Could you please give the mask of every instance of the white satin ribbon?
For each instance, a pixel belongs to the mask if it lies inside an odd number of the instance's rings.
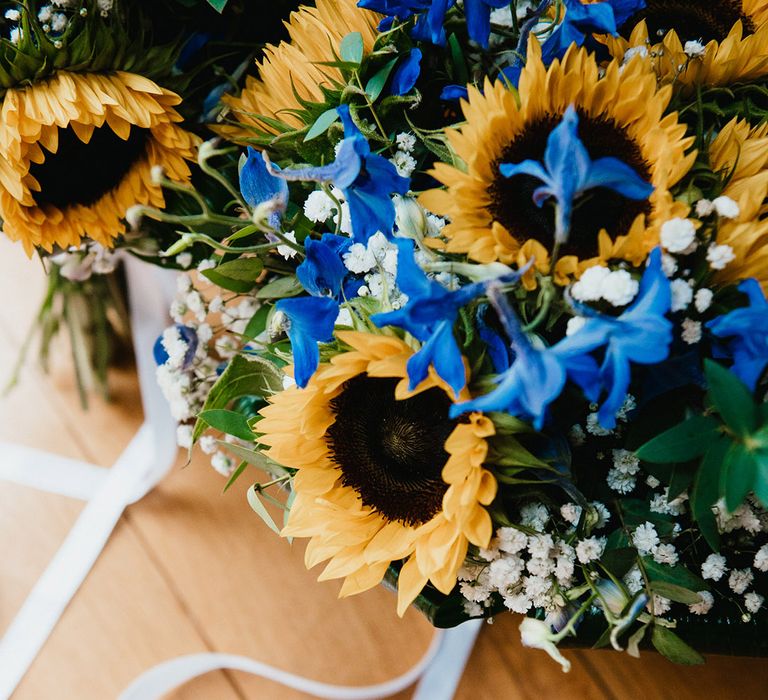
[[[156,381],[152,349],[156,339],[168,324],[167,310],[174,294],[176,275],[126,256],[133,337],[145,421],[125,450],[110,470],[17,445],[0,442],[0,478],[47,491],[85,500],[86,506],[0,641],[0,700],[7,700],[19,684],[101,552],[125,508],[148,493],[168,473],[177,455],[175,423]],[[248,672],[315,696],[337,700],[366,700],[396,694],[421,679],[413,700],[450,700],[453,696],[482,623],[474,621],[436,635],[424,657],[406,673],[385,683],[361,687],[338,686],[307,679],[242,656],[214,653],[195,654],[172,659],[145,672],[121,694],[119,700],[156,700],[181,684],[212,670],[229,669]]]

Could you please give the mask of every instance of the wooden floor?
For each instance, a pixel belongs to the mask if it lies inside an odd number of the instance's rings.
[[[433,632],[413,610],[401,621],[395,616],[393,595],[382,589],[339,602],[336,583],[315,583],[316,573],[304,571],[302,544],[290,546],[273,535],[250,510],[244,499],[247,478],[222,496],[223,480],[200,458],[186,468],[179,467],[152,493],[127,511],[93,570],[15,694],[14,700],[109,700],[147,667],[180,654],[210,650],[241,654],[326,682],[360,685],[385,680],[406,670],[425,650]],[[457,695],[461,700],[605,698],[768,698],[768,661],[711,657],[705,667],[679,668],[648,652],[639,661],[609,652],[567,652],[574,666],[567,676],[541,652],[520,648],[516,617],[506,615],[484,628]],[[141,420],[135,376],[128,370],[112,376],[113,403],[95,403],[87,414],[80,409],[63,345],[51,377],[29,367],[16,391],[0,400],[0,437],[107,466],[116,458]],[[0,632],[6,627],[79,513],[82,503],[0,481]],[[0,239],[0,381],[6,378],[42,292],[41,270],[35,261],[27,261],[20,249]],[[173,700],[292,699],[306,696],[245,674],[217,672],[194,681],[172,695]]]

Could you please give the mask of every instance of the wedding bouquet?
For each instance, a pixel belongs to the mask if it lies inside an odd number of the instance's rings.
[[[250,504],[271,529],[287,539],[306,538],[306,565],[324,564],[319,580],[340,579],[342,597],[385,583],[396,589],[400,615],[413,603],[439,628],[509,612],[522,613],[521,638],[569,667],[557,644],[608,646],[635,656],[647,644],[679,664],[701,663],[701,651],[766,654],[768,566],[768,207],[768,0],[601,0],[319,0],[282,8],[286,37],[257,50],[247,34],[263,20],[225,21],[230,3],[219,2],[225,46],[168,61],[132,42],[107,51],[96,38],[117,36],[90,12],[72,14],[72,23],[93,22],[79,53],[55,63],[57,35],[50,29],[31,40],[30,12],[17,9],[19,66],[40,65],[33,80],[8,79],[0,128],[0,210],[6,233],[28,247],[96,257],[117,245],[128,246],[156,263],[193,271],[180,277],[170,325],[155,345],[159,381],[179,422],[178,444],[201,447],[230,484],[252,467],[269,474],[247,491]],[[88,164],[70,182],[70,157]],[[148,22],[142,3],[125,3]],[[186,1],[192,17],[207,4]],[[179,29],[190,50],[191,24]]]

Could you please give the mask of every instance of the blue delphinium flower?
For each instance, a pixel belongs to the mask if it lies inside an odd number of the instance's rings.
[[[733,359],[732,371],[754,392],[758,381],[768,365],[768,301],[764,295],[756,279],[748,279],[741,282],[738,289],[748,296],[749,306],[733,310],[707,323],[707,327],[716,337],[726,339],[729,353]]]
[[[339,309],[338,303],[330,297],[304,297],[300,298],[287,298],[279,300],[275,307],[287,317],[287,334],[291,343],[294,365],[294,377],[298,386],[305,387],[319,365],[319,353],[318,342],[330,342],[333,338],[334,328]]]
[[[356,241],[364,244],[377,230],[391,237],[395,218],[395,208],[390,196],[395,193],[403,195],[409,191],[410,179],[399,175],[395,166],[383,157],[372,153],[369,144],[352,120],[348,105],[341,105],[337,109],[343,124],[345,137],[341,144],[335,161],[325,166],[301,168],[288,170],[271,170],[272,174],[287,180],[311,181],[331,183],[340,189],[349,207],[353,236]]]
[[[540,208],[551,196],[556,202],[555,241],[563,243],[568,237],[575,200],[586,191],[597,187],[610,189],[629,199],[638,200],[647,199],[653,191],[653,186],[643,180],[631,167],[614,157],[605,157],[592,161],[584,145],[578,136],[578,115],[574,107],[569,106],[561,123],[549,134],[543,163],[529,159],[517,164],[505,163],[500,165],[500,171],[506,178],[524,174],[542,180],[543,185],[534,191],[533,200]]]
[[[161,366],[167,364],[171,359],[166,342],[173,342],[177,351],[180,347],[184,352],[183,357],[175,357],[174,361],[179,368],[187,370],[193,363],[199,342],[197,332],[191,327],[180,324],[174,324],[158,337],[153,347],[153,356],[157,365]]]
[[[341,294],[345,279],[349,273],[343,262],[342,255],[351,244],[351,239],[342,236],[326,233],[318,240],[308,238],[305,242],[305,258],[296,270],[297,277],[307,292],[314,296],[329,297],[338,300]]]
[[[578,46],[582,46],[587,38],[594,33],[617,35],[617,26],[613,6],[608,2],[601,2],[585,5],[579,0],[565,0],[566,12],[563,20],[542,46],[542,60],[546,66],[558,58],[562,58],[570,45],[574,43]]]
[[[415,48],[410,51],[408,56],[397,69],[393,77],[391,89],[392,94],[400,96],[409,93],[414,87],[419,77],[421,69],[420,64],[422,57],[421,49]]]
[[[464,0],[464,9],[466,17],[467,29],[470,38],[484,48],[488,48],[490,33],[490,16],[492,9],[496,9],[509,6],[509,0]]]
[[[485,283],[472,283],[452,292],[428,277],[415,261],[413,241],[404,239],[395,239],[398,250],[397,286],[408,298],[408,302],[400,310],[372,315],[371,320],[378,326],[393,325],[404,329],[424,344],[409,360],[407,366],[410,388],[414,388],[427,377],[430,364],[438,374],[458,395],[467,383],[461,351],[452,333],[460,309],[473,299],[485,292]]]
[[[671,293],[670,284],[662,269],[661,262],[661,250],[657,248],[650,253],[647,267],[642,277],[638,294],[634,302],[618,317],[606,316],[580,306],[578,311],[588,319],[580,330],[560,341],[553,349],[565,361],[581,358],[586,354],[598,349],[604,349],[604,356],[600,369],[600,382],[607,395],[598,411],[598,418],[601,426],[606,429],[614,429],[616,422],[616,416],[626,397],[631,378],[630,363],[653,365],[661,362],[667,358],[672,338],[672,324],[666,317],[671,305]]]
[[[358,6],[377,12],[386,16],[379,24],[379,31],[386,31],[391,27],[395,19],[406,20],[416,15],[417,19],[412,34],[415,38],[433,43],[437,45],[445,45],[446,37],[443,25],[447,11],[454,5],[456,0],[358,0]]]
[[[280,226],[281,213],[285,208],[288,198],[288,186],[285,180],[270,173],[268,169],[262,153],[248,146],[247,153],[247,158],[239,174],[240,191],[244,199],[250,206],[255,207],[269,201],[275,201],[275,210],[270,214],[269,225],[277,230]]]

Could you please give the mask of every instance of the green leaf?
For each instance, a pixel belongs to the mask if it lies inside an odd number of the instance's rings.
[[[256,280],[263,270],[264,266],[261,258],[251,257],[235,259],[219,265],[213,269],[217,274],[233,280],[247,282],[251,282],[251,286],[255,285]],[[203,274],[212,271],[206,269]]]
[[[640,658],[640,651],[639,647],[648,628],[648,625],[643,625],[630,636],[627,642],[627,653],[634,658]]]
[[[268,304],[265,304],[260,306],[258,310],[254,314],[248,323],[242,334],[245,338],[254,339],[264,331],[266,327],[266,322],[272,306]]]
[[[717,420],[709,416],[694,416],[653,438],[637,450],[637,456],[644,461],[654,463],[667,463],[688,461],[705,453],[708,448],[718,437],[720,424]]]
[[[398,59],[396,58],[391,60],[372,77],[366,84],[365,91],[372,102],[378,98],[382,91]]]
[[[707,359],[704,364],[710,395],[715,407],[731,430],[740,435],[748,435],[756,429],[758,420],[757,409],[751,393],[747,387],[731,372],[717,363]]]
[[[209,280],[221,288],[241,294],[249,292],[255,286],[255,282],[249,282],[230,278],[222,275],[215,268],[202,271],[202,274]]]
[[[637,552],[634,548],[626,547],[621,547],[614,549],[607,549],[601,558],[600,563],[612,573],[617,578],[621,578],[629,571],[636,560],[637,556]]]
[[[306,142],[316,138],[326,132],[331,125],[339,119],[339,115],[336,108],[332,108],[322,113],[314,122],[304,137],[304,142]]]
[[[255,440],[255,436],[248,424],[246,417],[240,413],[224,409],[213,409],[202,411],[197,418],[206,422],[210,427],[243,440],[250,441]]]
[[[202,411],[226,408],[232,401],[243,396],[252,395],[262,396],[282,390],[282,381],[280,373],[271,363],[261,358],[252,356],[247,359],[239,355],[234,357],[212,388],[209,393]],[[193,431],[193,442],[198,440],[208,424],[203,420],[198,418]]]
[[[693,591],[709,590],[709,585],[702,579],[698,576],[692,573],[682,565],[671,566],[659,564],[650,557],[643,557],[643,564],[650,581],[655,582],[663,582],[672,584]]]
[[[241,461],[239,465],[235,470],[230,476],[225,485],[222,493],[226,493],[228,490],[242,474],[249,464],[245,461]]]
[[[757,463],[753,454],[741,443],[733,443],[725,456],[723,469],[721,473],[721,489],[724,493],[727,510],[733,513],[743,501],[754,486],[757,472]]]
[[[227,450],[243,461],[265,472],[274,478],[284,476],[290,472],[283,467],[273,462],[258,449],[252,449],[234,444],[226,443],[224,445]]]
[[[216,10],[220,13],[223,11],[229,0],[207,0],[209,4]]]
[[[704,663],[704,658],[695,650],[674,633],[667,629],[659,625],[654,625],[652,637],[652,643],[658,652],[674,663],[685,665],[699,665]]]
[[[342,40],[340,44],[340,56],[343,61],[360,65],[362,60],[364,51],[363,39],[360,32],[353,32],[346,35]]]
[[[757,463],[757,469],[754,486],[754,492],[765,508],[768,508],[768,450],[761,450],[754,453],[754,457]]]
[[[257,290],[255,294],[256,298],[265,299],[270,299],[292,297],[302,293],[303,289],[302,285],[295,276],[280,277]]]
[[[670,600],[688,605],[691,605],[702,601],[698,593],[678,585],[663,581],[655,581],[650,584],[650,587],[653,592]]]
[[[719,552],[720,537],[715,516],[711,507],[718,501],[720,493],[720,476],[725,456],[731,443],[728,438],[722,436],[719,440],[712,444],[703,459],[696,477],[690,500],[693,515],[705,539],[714,552]]]
[[[266,523],[269,528],[279,535],[280,534],[280,530],[267,510],[265,506],[260,499],[260,495],[255,486],[248,489],[247,496],[248,503],[257,515]]]

